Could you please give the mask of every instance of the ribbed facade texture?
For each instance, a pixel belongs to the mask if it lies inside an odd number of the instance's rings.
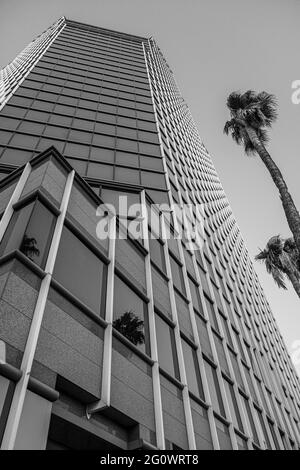
[[[299,380],[260,284],[209,154],[200,137],[187,105],[181,95],[171,70],[154,40],[99,28],[68,20],[63,17],[29,45],[0,75],[0,301],[0,441],[2,449],[241,449],[300,449]],[[121,326],[126,314],[140,320],[143,341],[135,341]],[[120,196],[126,196],[128,204],[137,204],[140,209],[138,216],[124,212],[118,204]],[[110,236],[102,239],[96,228],[105,223]],[[179,214],[183,206],[190,208],[184,223]],[[188,231],[197,233],[196,242],[191,243]],[[140,228],[140,237],[132,236],[135,227]],[[110,209],[117,204],[117,215]],[[97,209],[105,203],[107,211]]]

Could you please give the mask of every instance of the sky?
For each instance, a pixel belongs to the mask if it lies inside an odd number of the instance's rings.
[[[63,15],[71,19],[99,26],[139,35],[154,37],[172,69],[183,96],[188,104],[205,145],[210,153],[252,259],[272,235],[280,234],[284,237],[291,236],[276,188],[262,163],[258,157],[246,157],[242,149],[223,133],[224,124],[228,117],[225,101],[231,91],[251,89],[273,93],[277,96],[280,116],[270,132],[269,152],[281,169],[296,204],[300,208],[299,174],[300,166],[299,152],[300,146],[300,105],[292,102],[292,81],[300,80],[299,57],[300,31],[299,25],[300,4],[297,0],[176,0],[0,0],[0,68],[10,62],[30,41]],[[300,344],[300,302],[292,288],[285,291],[279,290],[263,266],[255,262],[255,268],[291,356],[295,355],[297,343]],[[295,366],[300,376],[300,361]]]

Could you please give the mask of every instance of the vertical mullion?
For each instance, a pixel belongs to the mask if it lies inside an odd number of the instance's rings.
[[[112,363],[112,349],[113,311],[114,293],[115,259],[116,237],[116,214],[108,214],[107,217],[110,217],[109,222],[109,248],[108,250],[109,262],[107,270],[106,306],[105,311],[105,315],[106,327],[104,332],[102,376],[101,387],[101,395],[99,400],[87,406],[86,411],[87,418],[90,419],[92,414],[110,406],[111,396],[111,385]]]
[[[154,406],[157,441],[157,447],[161,450],[165,450],[165,442],[163,418],[163,414],[161,392],[159,367],[156,329],[154,307],[153,287],[152,280],[151,265],[148,234],[148,217],[146,203],[145,190],[143,190],[141,194],[142,220],[144,245],[148,253],[145,258],[146,282],[147,295],[150,300],[148,304],[149,331],[150,339],[151,358],[155,361],[152,367],[152,380],[153,384]]]
[[[188,440],[190,449],[196,449],[196,445],[192,418],[192,414],[190,401],[187,382],[186,372],[181,340],[177,309],[174,290],[170,260],[164,216],[162,216],[162,236],[165,241],[164,248],[164,253],[165,257],[167,274],[169,279],[168,284],[171,308],[172,319],[175,325],[174,329],[175,341],[179,367],[180,379],[183,385],[182,395],[183,399],[184,412],[185,416]]]

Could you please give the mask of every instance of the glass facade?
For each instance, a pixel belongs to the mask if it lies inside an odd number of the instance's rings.
[[[2,218],[0,224],[0,339],[5,342],[9,367],[15,368],[15,390],[8,386],[5,411],[0,402],[0,427],[3,448],[28,447],[22,437],[13,438],[9,426],[1,426],[5,416],[13,422],[16,405],[21,406],[21,387],[52,406],[36,405],[43,419],[48,416],[48,426],[43,440],[29,447],[71,449],[131,449],[139,447],[165,449],[298,449],[300,442],[299,381],[251,261],[210,156],[201,139],[188,108],[181,95],[171,71],[155,40],[116,32],[62,18],[27,47],[1,74],[0,139],[0,203]],[[99,239],[97,230],[100,223],[117,233],[117,238]],[[198,232],[196,245],[191,246],[185,228]],[[16,379],[20,370],[29,372],[25,385]],[[179,207],[189,207],[185,222],[180,218]],[[131,208],[129,212],[122,206],[122,197]],[[148,209],[156,203],[156,217]],[[101,204],[108,208],[99,214]]]

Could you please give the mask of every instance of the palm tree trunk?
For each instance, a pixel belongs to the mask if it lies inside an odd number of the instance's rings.
[[[300,254],[300,215],[289,192],[281,171],[271,157],[262,143],[260,142],[254,129],[246,125],[245,129],[249,137],[258,154],[268,170],[275,184],[279,191],[283,207],[289,227],[293,235],[297,247]]]
[[[299,280],[293,273],[289,272],[287,275],[294,288],[294,289],[300,299],[300,284]]]

